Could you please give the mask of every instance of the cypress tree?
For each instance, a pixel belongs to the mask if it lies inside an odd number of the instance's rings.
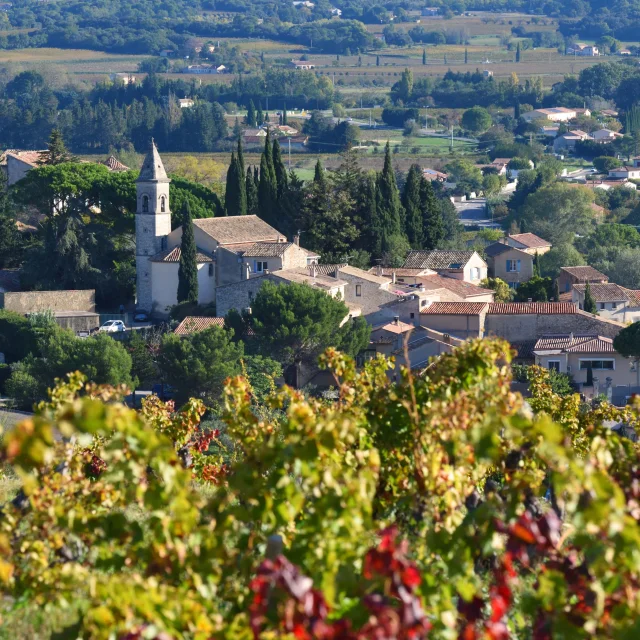
[[[259,185],[260,176],[259,175],[259,170],[258,166],[254,166],[253,172],[253,176],[254,184],[257,192]]]
[[[469,49],[465,48],[464,57],[464,63],[465,65],[468,64],[468,50]]]
[[[517,45],[515,60],[516,63],[519,63],[521,59],[521,49],[520,42],[518,42]]]
[[[288,186],[288,174],[282,159],[281,150],[279,142],[276,138],[273,143],[273,162],[276,181],[276,191],[278,199],[282,197],[286,191]]]
[[[258,215],[258,188],[254,178],[254,173],[249,166],[246,173],[245,188],[246,192],[247,210],[247,215]]]
[[[282,125],[286,125],[288,124],[288,120],[286,103],[285,102],[283,106],[282,119]]]
[[[227,179],[225,199],[225,210],[227,216],[247,215],[247,205],[245,181],[245,174],[241,167],[238,157],[232,153],[231,163],[227,175]]]
[[[382,213],[386,219],[386,228],[390,235],[401,231],[401,221],[403,214],[401,202],[391,158],[390,142],[387,142],[385,150],[385,157],[383,169],[378,178],[378,184],[380,195],[382,199],[381,203]]]
[[[560,296],[559,283],[557,277],[554,281],[554,301],[559,302],[560,300]]]
[[[244,180],[245,170],[246,172],[243,150],[242,139],[238,137],[237,146],[237,158],[238,164],[240,171],[240,175]]]
[[[326,189],[326,178],[323,166],[320,158],[318,158],[314,169],[314,176],[313,180],[315,184],[322,184],[324,189]]]
[[[250,99],[246,119],[246,124],[251,127],[255,127],[257,123],[256,122],[256,116],[254,103]]]
[[[586,284],[584,298],[584,311],[589,312],[587,313],[597,314],[597,308],[595,300],[592,295],[591,290],[590,284],[588,281]]]
[[[188,201],[185,201],[183,209],[181,248],[180,262],[179,262],[177,299],[178,303],[184,302],[197,303],[198,299],[197,251],[195,241],[190,209]]]
[[[541,277],[539,259],[539,255],[537,251],[536,252],[534,256],[533,267],[533,277]]]
[[[427,57],[426,48],[423,48],[422,57],[422,64],[425,65],[427,64]]]
[[[423,237],[422,218],[420,194],[420,182],[422,178],[422,172],[419,166],[414,164],[408,172],[402,197],[402,201],[405,211],[405,221],[404,230],[410,244],[413,249],[421,249],[423,245]]]
[[[271,142],[269,132],[267,132],[267,136],[265,142],[265,147],[261,157],[260,168],[260,176],[258,188],[258,200],[259,214],[261,218],[270,224],[274,223],[275,212],[274,209],[277,196],[277,185],[273,163]]]
[[[260,101],[258,105],[257,112],[256,121],[258,126],[261,126],[264,122],[264,114],[261,105]]]
[[[435,193],[432,183],[421,175],[420,190],[420,203],[422,218],[423,242],[423,248],[428,249],[434,249],[438,247],[441,241],[446,236],[446,231],[442,213],[442,209]]]
[[[514,108],[514,118],[517,122],[518,121],[520,117],[520,104],[519,100],[516,99],[516,100]]]
[[[378,54],[376,57],[376,66],[379,67],[380,65],[380,57]]]

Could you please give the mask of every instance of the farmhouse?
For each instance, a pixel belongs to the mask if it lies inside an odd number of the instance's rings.
[[[570,109],[562,107],[555,107],[557,108],[540,109],[536,109],[532,111],[524,113],[521,117],[525,120],[529,122],[540,119],[543,119],[555,122],[567,122],[576,118],[578,112],[574,109]]]
[[[576,43],[566,49],[566,54],[570,55],[588,57],[593,57],[601,55],[597,47],[593,45],[588,45],[581,43]]]
[[[291,66],[297,70],[310,70],[315,69],[316,65],[308,61],[298,60],[291,60]]]

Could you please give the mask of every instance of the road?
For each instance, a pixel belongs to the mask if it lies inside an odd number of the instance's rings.
[[[461,202],[455,202],[454,205],[458,213],[460,223],[467,227],[476,226],[486,228],[498,228],[500,225],[492,221],[487,215],[486,198],[477,198],[477,199]]]

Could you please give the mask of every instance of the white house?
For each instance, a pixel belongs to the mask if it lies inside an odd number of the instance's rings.
[[[634,179],[640,179],[640,166],[634,166],[632,167],[628,166],[625,166],[614,169],[611,169],[608,174],[609,178],[625,179],[629,180]]]
[[[532,122],[535,120],[544,120],[544,119],[555,122],[567,122],[576,118],[578,114],[576,110],[562,107],[555,107],[557,108],[538,109],[522,114],[521,117],[528,122]]]
[[[566,49],[567,56],[568,55],[587,57],[595,57],[601,55],[597,47],[593,45],[588,45],[581,43],[576,43]]]
[[[178,99],[178,101],[180,108],[189,108],[193,107],[195,103],[193,99],[188,98],[184,98],[182,99]]]
[[[595,142],[606,144],[612,142],[618,138],[622,138],[624,136],[622,134],[603,128],[603,129],[593,132],[591,136]]]
[[[310,70],[315,69],[316,65],[308,61],[296,60],[291,60],[291,65],[297,70]]]

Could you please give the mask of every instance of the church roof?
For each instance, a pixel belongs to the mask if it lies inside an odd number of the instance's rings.
[[[255,215],[246,215],[242,216],[227,216],[223,217],[194,219],[193,224],[221,245],[234,245],[254,242],[277,242],[284,238],[282,234]]]
[[[176,247],[162,251],[151,258],[151,262],[176,263],[180,261],[181,251],[181,246],[176,246]],[[215,262],[215,259],[199,249],[197,249],[197,262],[202,263]]]
[[[109,170],[115,172],[119,172],[128,171],[130,167],[128,167],[119,161],[111,154],[103,163]]]
[[[165,170],[156,146],[152,138],[150,148],[145,158],[137,182],[170,182]]]

